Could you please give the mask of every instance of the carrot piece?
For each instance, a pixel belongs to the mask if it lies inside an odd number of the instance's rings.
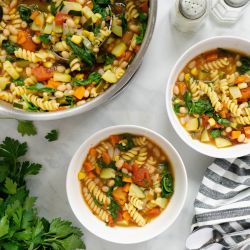
[[[123,191],[128,193],[130,188],[130,184],[128,183],[126,183],[123,187]]]
[[[134,33],[130,31],[126,31],[123,35],[122,38],[123,42],[128,45],[130,44],[133,37]]]
[[[109,164],[110,164],[111,160],[111,159],[108,153],[106,152],[104,152],[103,151],[102,156],[104,163]]]
[[[202,115],[202,125],[205,127],[209,124],[208,121],[210,118],[208,115]]]
[[[122,180],[123,182],[132,183],[132,178],[131,177],[127,177],[123,176]]]
[[[116,145],[118,142],[119,144],[119,142],[121,139],[122,138],[118,135],[111,135],[110,138],[110,142],[111,140],[112,145]]]
[[[132,56],[132,52],[131,51],[128,51],[124,52],[121,56],[121,58],[125,61],[129,62]]]
[[[48,80],[47,85],[47,87],[52,88],[57,88],[61,83],[57,81],[54,81],[53,79],[49,79],[51,80]]]
[[[36,20],[34,19],[40,14],[39,11],[36,11],[32,12],[32,13],[30,17],[32,20]]]
[[[122,206],[127,202],[128,198],[128,193],[124,192],[122,187],[119,187],[115,189],[114,190],[112,193],[112,195],[115,200],[118,204]]]
[[[241,136],[241,131],[232,131],[231,133],[231,137],[232,139],[236,139],[239,138],[240,134]]]
[[[248,127],[244,127],[245,136],[248,138],[250,138],[250,126],[246,126]]]
[[[248,101],[248,100],[250,97],[250,85],[249,87],[242,89],[241,90],[241,94],[242,94],[241,98],[238,99],[239,102],[243,102]]]
[[[52,69],[48,69],[42,66],[39,66],[32,69],[33,76],[34,75],[38,81],[45,81],[50,79],[50,77],[51,79],[53,75],[53,71]]]
[[[108,220],[108,226],[113,227],[114,227],[114,221],[111,215],[109,215]]]
[[[160,208],[158,207],[156,207],[151,209],[145,214],[149,217],[153,217],[158,216],[161,212]]]
[[[218,59],[218,54],[216,51],[215,53],[211,53],[206,56],[206,60],[209,61],[213,61]]]
[[[101,168],[97,165],[95,169],[96,174],[99,175],[100,175],[101,171]]]
[[[235,82],[237,84],[239,84],[245,82],[247,78],[246,77],[245,75],[241,75],[239,76],[238,76]]]
[[[227,108],[223,108],[220,112],[220,114],[222,118],[226,118],[228,113],[228,109]]]
[[[95,148],[91,148],[89,152],[91,156],[96,156],[97,154],[97,152]]]
[[[78,99],[82,99],[84,97],[85,89],[83,86],[80,86],[76,88],[74,92],[74,96]]]
[[[90,179],[95,179],[96,177],[96,175],[91,171],[92,172],[88,172],[88,174],[87,174]]]
[[[129,211],[123,211],[122,215],[124,219],[128,222],[132,219],[131,218],[128,212]]]
[[[179,88],[180,94],[183,96],[185,93],[187,89],[187,87],[185,83],[183,82],[178,82],[177,84]]]
[[[20,44],[24,44],[22,43],[26,42],[28,34],[26,34],[28,33],[22,30],[20,30],[19,32],[18,30],[17,37],[17,43]]]
[[[94,165],[93,165],[89,162],[85,162],[84,167],[85,171],[88,172],[92,171],[95,167]]]

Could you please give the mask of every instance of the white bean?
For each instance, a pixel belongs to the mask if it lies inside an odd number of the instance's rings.
[[[232,128],[230,127],[228,127],[224,130],[228,133],[232,132]]]
[[[184,81],[185,75],[183,71],[179,76],[178,79],[180,81]]]
[[[108,192],[109,188],[107,186],[103,186],[102,189],[103,192]]]
[[[121,169],[124,163],[124,161],[125,160],[121,159],[117,161],[116,162],[115,164],[118,169]]]
[[[241,143],[244,142],[245,138],[245,134],[241,134],[238,138],[237,141]]]
[[[113,179],[112,179],[108,181],[107,185],[110,187],[114,186],[115,182]]]
[[[176,85],[175,84],[173,91],[175,95],[179,95],[179,87]]]
[[[64,93],[60,91],[56,91],[54,95],[56,96],[54,97],[61,98],[64,96]]]
[[[66,89],[66,85],[62,84],[58,86],[57,89],[59,91],[60,91],[64,92]]]
[[[186,114],[187,112],[187,108],[185,107],[180,107],[180,113],[182,114]]]
[[[127,174],[128,174],[128,170],[125,168],[123,168],[121,169],[122,173]]]

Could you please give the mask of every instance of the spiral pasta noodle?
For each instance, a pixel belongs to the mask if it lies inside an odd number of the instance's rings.
[[[77,58],[73,59],[70,63],[70,66],[71,72],[76,71],[80,71],[81,70],[81,66],[79,58]]]
[[[5,101],[11,103],[13,103],[14,99],[14,98],[13,94],[10,93],[6,91],[0,91],[0,100]]]
[[[209,62],[203,65],[203,69],[210,71],[208,70],[214,70],[226,67],[228,64],[229,66],[229,62],[228,58],[222,58],[211,62]]]
[[[30,93],[32,91],[29,91],[26,87],[20,86],[15,86],[11,88],[11,91],[14,96],[22,96],[22,95]]]
[[[201,81],[199,81],[199,86],[202,91],[208,96],[211,102],[213,107],[214,107],[217,112],[221,110],[223,107],[223,106],[219,100],[219,98],[215,91],[213,91],[213,89],[209,86],[203,82]]]
[[[141,147],[143,148],[140,148],[139,152],[135,160],[135,163],[139,165],[140,166],[144,164],[147,158],[148,153],[147,152],[147,148],[145,147]]]
[[[133,139],[133,143],[136,145],[134,146],[145,146],[147,144],[147,140],[146,137],[142,136],[138,137],[134,137]]]
[[[189,83],[191,94],[192,94],[193,100],[198,100],[200,98],[200,94],[199,85],[198,86],[197,81],[192,78],[191,77]]]
[[[92,196],[88,191],[86,192],[87,191],[83,192],[83,195],[86,201],[86,202],[90,208],[94,213],[95,214],[103,221],[106,222],[108,222],[109,218],[109,214],[104,210],[100,207],[96,205]]]
[[[135,147],[133,148],[128,151],[121,154],[121,156],[124,160],[129,161],[134,159],[138,154],[140,150],[140,147]]]
[[[109,143],[103,142],[96,148],[97,153],[101,155],[102,153],[107,151],[108,149],[112,147],[113,146]]]
[[[224,94],[222,96],[222,101],[232,113],[235,116],[240,116],[242,113],[242,109],[232,100]]]
[[[147,223],[146,222],[144,218],[142,216],[136,209],[133,204],[129,203],[127,203],[126,202],[125,207],[127,210],[132,219],[137,225],[142,227],[143,226]]]
[[[108,205],[109,203],[110,205],[110,198],[105,195],[99,188],[94,181],[89,178],[86,178],[85,182],[87,187],[89,191],[100,203]]]
[[[236,117],[234,120],[236,123],[244,125],[250,125],[250,116],[238,116],[240,117]]]
[[[129,199],[130,203],[136,208],[139,210],[142,210],[144,207],[144,202],[138,198],[134,196],[130,196]]]
[[[20,48],[14,52],[16,57],[22,59],[26,60],[30,62],[37,63],[37,62],[41,62],[44,60],[37,56],[38,55],[34,52],[33,52]]]
[[[220,88],[221,92],[225,94],[226,95],[228,95],[229,91],[229,81],[228,83],[227,79],[221,79],[219,85],[220,83]]]
[[[211,70],[210,73],[211,81],[215,81],[214,82],[218,80],[220,78],[219,73],[219,72],[216,68],[215,70]]]
[[[126,11],[125,16],[128,21],[132,21],[130,20],[137,18],[139,15],[139,13],[136,7],[136,6],[133,1],[129,0],[127,0],[126,3]]]
[[[34,105],[45,111],[50,111],[57,110],[59,106],[59,102],[58,104],[55,100],[51,100],[47,101],[42,98],[39,98],[38,96],[31,94],[27,94],[29,95],[24,95],[22,96]]]
[[[147,160],[144,166],[147,168],[150,174],[154,173],[157,161],[151,156],[147,159]]]

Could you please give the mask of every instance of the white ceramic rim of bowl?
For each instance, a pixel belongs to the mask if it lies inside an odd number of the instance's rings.
[[[201,153],[205,155],[217,158],[233,158],[240,157],[246,155],[250,153],[250,142],[246,144],[241,144],[226,148],[216,148],[215,146],[203,143],[197,140],[192,139],[188,132],[186,131],[180,123],[173,109],[172,105],[173,87],[178,75],[188,62],[200,54],[200,53],[220,47],[227,49],[233,49],[244,52],[249,54],[250,50],[250,41],[246,39],[238,37],[232,36],[216,36],[201,41],[195,44],[191,47],[184,53],[180,57],[175,64],[172,69],[167,82],[166,93],[166,105],[168,117],[174,129],[178,135],[188,146]],[[245,49],[241,44],[246,44]],[[216,46],[210,46],[213,44],[219,44]]]
[[[188,184],[186,170],[183,162],[179,154],[167,139],[155,132],[149,129],[143,127],[131,125],[120,125],[105,128],[97,132],[84,141],[74,155],[70,163],[67,174],[66,183],[66,190],[69,203],[73,212],[80,223],[92,233],[101,238],[108,241],[121,244],[132,244],[147,241],[160,234],[172,225],[179,215],[184,205],[187,195]],[[107,226],[94,215],[93,215],[83,199],[80,189],[80,184],[77,178],[78,173],[89,149],[104,139],[113,134],[126,133],[126,132],[146,136],[153,141],[157,140],[156,144],[165,150],[173,166],[175,181],[175,191],[167,208],[154,220],[143,227],[116,227],[112,228]]]

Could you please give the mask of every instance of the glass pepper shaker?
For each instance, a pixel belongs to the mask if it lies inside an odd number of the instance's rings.
[[[179,30],[183,32],[193,32],[199,29],[207,15],[208,11],[208,1],[206,0],[175,0],[175,3],[170,13],[170,19],[172,24]]]
[[[218,21],[224,23],[233,23],[237,21],[241,16],[245,10],[247,6],[250,2],[249,0],[220,0],[212,7],[212,11],[211,12],[213,15],[217,20]]]

